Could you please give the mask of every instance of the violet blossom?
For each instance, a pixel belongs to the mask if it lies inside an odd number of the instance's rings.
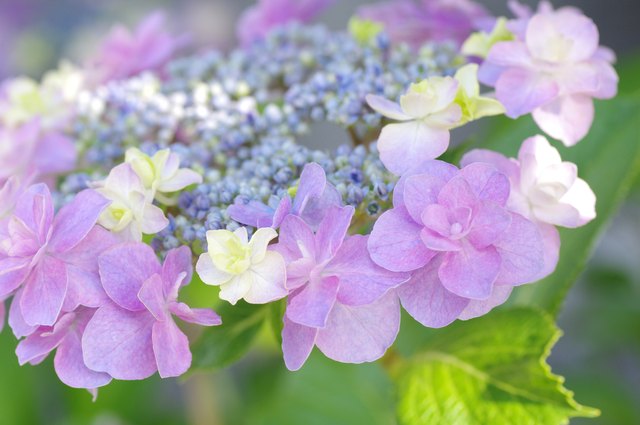
[[[178,295],[181,288],[191,282],[193,268],[190,248],[184,247],[169,251],[162,266],[152,248],[142,243],[125,243],[112,248],[99,257],[99,267],[102,284],[110,300],[101,306],[87,325],[82,341],[85,364],[92,370],[107,373],[116,379],[129,380],[145,379],[158,371],[162,378],[180,376],[189,369],[192,358],[187,337],[176,325],[173,315],[186,322],[207,326],[221,325],[220,317],[210,309],[193,309],[178,301]]]
[[[574,8],[563,8],[556,10],[547,5],[532,17],[523,16],[514,27],[515,40],[498,42],[491,47],[480,71],[480,78],[483,83],[495,87],[498,100],[506,107],[508,117],[516,118],[530,112],[539,127],[549,135],[561,141],[568,146],[574,145],[586,136],[594,118],[593,99],[609,99],[617,94],[618,77],[611,63],[616,59],[610,50],[599,46],[599,32],[593,21]]]
[[[288,299],[284,322],[282,347],[286,366],[292,371],[302,367],[315,345],[328,357],[341,362],[359,363],[377,360],[395,340],[399,327],[400,314],[397,296],[391,289],[406,281],[407,274],[390,272],[376,265],[369,256],[366,249],[368,237],[359,235],[346,236],[354,212],[354,208],[333,206],[327,211],[316,232],[300,217],[293,215],[286,216],[281,226],[278,243],[272,248],[282,254],[287,263],[287,288],[291,291]]]
[[[14,322],[26,324],[22,328],[53,325],[62,310],[71,311],[79,305],[96,306],[101,302],[102,293],[96,271],[96,257],[114,241],[107,231],[94,226],[99,215],[109,202],[93,190],[87,190],[80,193],[55,216],[50,192],[45,184],[39,184],[30,187],[18,200],[14,211],[7,224],[7,234],[0,242],[0,296],[5,297],[19,290],[14,297],[10,314]],[[19,336],[28,335],[14,328],[14,333]]]
[[[403,306],[417,320],[428,327],[442,327],[461,316],[468,306],[482,310],[503,302],[511,287],[530,282],[535,279],[544,266],[542,237],[536,225],[522,216],[505,208],[511,187],[507,177],[488,164],[474,163],[460,170],[454,166],[440,161],[428,161],[402,177],[394,191],[394,208],[382,214],[375,224],[368,242],[369,251],[374,262],[388,270],[399,272],[413,272],[410,281],[397,289]]]

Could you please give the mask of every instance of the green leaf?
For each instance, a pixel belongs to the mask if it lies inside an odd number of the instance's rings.
[[[576,146],[569,148],[562,146],[559,142],[555,143],[564,159],[578,164],[580,177],[587,181],[597,195],[597,218],[587,226],[577,229],[561,229],[562,245],[560,253],[560,261],[556,270],[550,277],[532,285],[526,285],[516,289],[510,300],[510,305],[522,305],[535,306],[556,315],[560,308],[568,290],[581,273],[600,235],[617,212],[628,194],[640,170],[640,95],[631,95],[596,104],[596,119],[589,135]],[[515,121],[505,119],[497,119],[498,123],[477,147],[496,150],[510,156],[516,156],[519,146],[526,138],[541,133],[529,116]]]
[[[433,333],[427,345],[427,350],[392,368],[399,396],[398,417],[400,425],[447,425],[452,424],[479,425],[492,424],[546,425],[567,424],[570,417],[594,417],[600,414],[597,410],[581,406],[574,401],[572,393],[563,387],[563,378],[552,374],[545,361],[561,333],[549,316],[536,310],[519,308],[511,310],[496,311],[484,317],[467,322],[459,322]]]
[[[278,301],[270,303],[268,309],[269,307],[269,320],[270,326],[276,341],[277,341],[278,345],[282,345],[282,331],[284,324],[283,318],[284,318],[286,307],[286,301],[287,300],[283,299]]]
[[[264,305],[252,305],[242,301],[234,306],[227,304],[223,305],[218,312],[223,319],[223,325],[207,328],[192,347],[193,360],[192,365],[193,369],[216,369],[224,367],[240,359],[250,348],[256,336],[265,322],[267,309]]]

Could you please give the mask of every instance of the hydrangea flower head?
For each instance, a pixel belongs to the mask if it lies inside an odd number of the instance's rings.
[[[101,215],[99,219],[99,224],[119,235],[123,240],[134,241],[142,241],[142,234],[154,234],[159,232],[167,226],[169,222],[160,208],[152,204],[142,180],[129,163],[124,163],[113,168],[104,182],[97,184],[97,191],[111,202]]]
[[[574,145],[586,135],[592,123],[594,113],[593,98],[606,99],[613,97],[617,91],[618,76],[610,63],[613,59],[608,51],[599,47],[599,32],[593,21],[573,8],[563,8],[555,11],[551,10],[538,13],[526,21],[526,30],[521,39],[497,43],[490,49],[480,74],[482,82],[495,87],[497,97],[506,108],[508,116],[515,118],[531,112],[535,121],[544,132],[569,146]]]
[[[98,53],[91,59],[90,67],[93,73],[92,77],[96,84],[104,83],[109,81],[122,79],[133,76],[145,71],[161,72],[165,66],[179,50],[183,48],[189,43],[190,37],[186,35],[174,36],[166,31],[166,15],[161,12],[154,12],[145,18],[133,32],[120,25],[114,27],[103,43]]]
[[[399,327],[399,311],[397,297],[389,290],[407,280],[407,275],[387,271],[372,262],[366,250],[367,236],[346,236],[354,211],[352,207],[333,207],[327,211],[316,232],[300,217],[288,215],[282,223],[278,244],[273,247],[284,256],[287,264],[287,287],[290,291],[284,320],[283,339],[283,349],[286,366],[292,370],[297,370],[303,365],[315,345],[328,357],[343,362],[359,363],[378,359],[394,341]],[[351,340],[352,344],[343,344],[347,340]]]
[[[269,243],[279,235],[271,228],[261,228],[257,230],[249,241],[246,227],[241,227],[233,232],[226,230],[212,230],[207,232],[208,252],[201,255],[196,267],[197,273],[205,284],[220,286],[220,298],[234,304],[241,299],[253,304],[264,304],[284,297],[288,294],[285,288],[286,274],[286,269],[283,257],[278,253],[267,249]]]
[[[368,95],[366,99],[370,107],[385,117],[402,122],[387,125],[382,129],[377,145],[381,159],[387,169],[395,174],[400,175],[421,162],[436,158],[446,151],[449,145],[450,135],[449,130],[459,125],[462,118],[462,109],[455,101],[459,85],[458,81],[450,77],[433,77],[416,84],[412,84],[406,94],[401,96],[399,105],[376,95]]]
[[[152,156],[147,155],[136,148],[129,148],[125,154],[125,162],[129,163],[140,179],[144,187],[149,193],[151,198],[155,198],[168,205],[173,205],[177,202],[169,197],[165,194],[179,191],[192,184],[197,184],[202,182],[202,176],[190,169],[179,168],[180,164],[180,160],[179,156],[168,149],[161,149]]]
[[[8,235],[0,242],[2,246],[0,258],[0,296],[6,296],[21,288],[21,295],[12,304],[13,313],[20,316],[28,326],[52,326],[65,306],[72,309],[81,304],[92,306],[100,302],[100,284],[94,269],[95,257],[113,242],[103,229],[94,228],[98,216],[109,202],[93,190],[87,190],[79,194],[55,216],[50,192],[44,183],[29,188],[19,199],[8,224]]]
[[[125,243],[112,248],[99,256],[99,269],[103,286],[110,300],[98,309],[87,325],[82,340],[82,348],[85,364],[92,370],[106,373],[117,379],[131,380],[147,378],[158,371],[162,378],[179,376],[188,370],[191,363],[191,354],[187,337],[176,325],[173,315],[187,322],[207,326],[220,325],[222,320],[212,310],[191,308],[177,300],[180,288],[190,283],[192,275],[192,262],[190,249],[184,247],[168,252],[164,264],[160,264],[153,250],[147,245],[140,243]]]
[[[476,163],[459,170],[454,166],[438,161],[429,161],[401,178],[394,192],[394,208],[384,213],[375,224],[367,245],[373,260],[386,269],[401,272],[413,272],[412,280],[398,290],[405,309],[415,318],[427,326],[444,326],[457,318],[472,300],[490,302],[498,286],[512,286],[530,282],[544,266],[542,239],[537,227],[525,218],[505,208],[510,189],[509,179],[489,164]]]

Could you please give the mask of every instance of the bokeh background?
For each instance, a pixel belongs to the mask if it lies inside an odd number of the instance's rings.
[[[295,374],[285,372],[276,347],[265,338],[264,349],[251,354],[238,365],[227,371],[195,375],[186,379],[162,381],[156,378],[143,382],[114,383],[101,391],[97,402],[92,403],[89,393],[68,389],[57,381],[49,361],[42,367],[19,367],[13,351],[16,343],[6,330],[0,336],[0,424],[23,425],[183,425],[326,425],[393,424],[393,395],[384,373],[376,365],[354,366],[337,366],[316,355],[302,371]],[[565,376],[567,387],[573,389],[582,403],[600,408],[604,414],[597,420],[575,420],[571,424],[640,425],[640,184],[638,180],[629,200],[602,238],[587,269],[569,295],[559,320],[564,336],[554,349],[550,361],[554,371]],[[37,78],[64,58],[79,61],[93,50],[114,23],[119,22],[132,26],[141,18],[156,9],[168,10],[173,29],[191,32],[199,49],[229,49],[234,47],[236,21],[243,9],[253,3],[248,0],[111,0],[107,1],[75,0],[0,0],[0,79],[23,74]],[[637,19],[640,14],[640,0],[574,0],[554,1],[555,5],[572,4],[581,7],[600,27],[602,44],[612,47],[618,53],[622,92],[637,92],[640,88],[640,32]],[[357,0],[340,0],[319,20],[334,29],[342,29],[358,6],[368,2]],[[506,0],[480,0],[496,14],[506,14]]]

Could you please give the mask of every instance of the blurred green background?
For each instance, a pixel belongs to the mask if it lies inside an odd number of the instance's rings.
[[[143,382],[115,382],[103,390],[94,404],[87,392],[67,388],[57,380],[49,360],[41,367],[19,367],[14,352],[16,342],[7,328],[0,336],[0,424],[23,425],[41,424],[54,425],[222,425],[390,425],[394,423],[393,388],[380,365],[339,365],[316,354],[299,373],[286,373],[277,346],[265,324],[259,350],[253,352],[229,370],[206,374],[197,374],[179,381],[154,378]],[[594,420],[574,420],[571,424],[640,425],[640,224],[640,184],[639,180],[620,213],[603,236],[587,269],[569,295],[559,319],[564,336],[556,346],[550,359],[554,372],[566,376],[566,386],[575,391],[579,402],[602,409],[602,416]],[[241,10],[252,2],[243,0],[125,1],[93,2],[89,0],[23,1],[0,0],[0,78],[21,74],[38,77],[62,58],[78,59],[86,56],[114,22],[133,23],[152,10],[162,8],[171,10],[172,26],[177,30],[189,29],[201,48],[230,48],[234,42],[234,24]],[[603,43],[614,48],[620,55],[621,93],[640,93],[640,32],[635,29],[640,3],[636,0],[616,0],[611,2],[575,0],[600,26]],[[349,16],[362,1],[343,0],[322,19],[333,28],[343,28]],[[421,330],[406,316],[403,320],[403,339]],[[482,2],[498,13],[505,13],[504,0]]]

